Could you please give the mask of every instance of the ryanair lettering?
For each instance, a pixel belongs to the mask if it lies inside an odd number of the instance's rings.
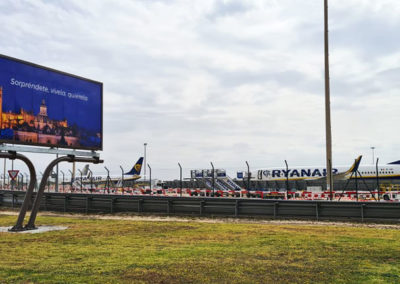
[[[296,177],[300,178],[313,177],[321,177],[326,176],[326,169],[322,169],[321,173],[321,169],[315,168],[317,169],[291,169],[285,170],[287,169],[277,170],[263,170],[262,173],[266,178],[271,178]],[[333,168],[335,169],[332,169],[334,175],[338,172],[338,169]]]

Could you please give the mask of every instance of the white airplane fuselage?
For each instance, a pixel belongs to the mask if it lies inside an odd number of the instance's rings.
[[[306,167],[297,167],[293,168],[289,167],[287,171],[285,167],[277,168],[269,168],[259,169],[251,174],[251,180],[269,181],[292,180],[313,180],[320,179],[326,176],[326,167]],[[389,164],[387,165],[378,166],[378,175],[379,179],[400,179],[400,165],[395,165]],[[372,165],[368,166],[359,166],[357,176],[357,178],[360,178],[360,173],[363,178],[377,178],[376,166]],[[341,166],[332,168],[333,175],[346,172],[349,168],[348,166]],[[351,177],[351,172],[345,175],[345,180]],[[352,178],[355,178],[355,174],[353,174]],[[247,174],[245,173],[245,178],[247,178]]]

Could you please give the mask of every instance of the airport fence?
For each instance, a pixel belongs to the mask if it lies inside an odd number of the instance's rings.
[[[386,202],[348,202],[326,201],[304,201],[251,199],[227,198],[197,197],[144,196],[103,195],[60,193],[46,192],[43,196],[40,210],[64,212],[95,213],[115,213],[126,212],[144,214],[158,214],[196,216],[254,217],[265,218],[283,218],[321,220],[325,219],[338,220],[383,221],[400,222],[400,203]],[[25,196],[25,192],[17,191],[2,191],[0,193],[0,206],[7,207],[19,208]]]

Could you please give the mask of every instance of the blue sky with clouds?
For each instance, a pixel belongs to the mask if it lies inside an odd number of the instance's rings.
[[[226,168],[230,171],[244,170],[246,159],[252,168],[284,165],[285,158],[292,165],[323,165],[325,161],[323,20],[323,1],[305,0],[203,1],[118,1],[16,1],[6,0],[0,2],[0,23],[2,27],[0,53],[93,79],[104,83],[104,150],[102,155],[108,168],[119,174],[119,164],[128,169],[143,152],[143,143],[147,142],[148,161],[153,169],[153,176],[179,178],[178,161],[182,164],[188,177],[190,168],[206,168],[212,160],[215,166]],[[349,165],[357,155],[364,154],[364,163],[372,163],[371,145],[376,147],[375,153],[384,163],[400,159],[399,135],[396,130],[400,119],[400,46],[398,37],[400,28],[400,3],[395,0],[338,0],[329,2],[333,165]],[[35,159],[42,166],[51,159]],[[102,172],[102,166],[93,166],[94,172]]]

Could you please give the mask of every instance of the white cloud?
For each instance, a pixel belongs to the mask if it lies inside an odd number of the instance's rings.
[[[179,160],[186,169],[209,166],[209,161],[232,170],[244,167],[244,161],[248,160],[252,166],[268,166],[281,165],[286,158],[291,164],[324,164],[325,158],[323,44],[323,9],[321,1],[188,1],[9,1],[0,2],[1,53],[104,82],[104,157],[107,165],[113,172],[118,173],[120,164],[127,168],[143,153],[143,143],[148,141],[148,157],[155,175],[175,177],[174,170]],[[370,155],[370,146],[376,146],[376,154],[385,162],[397,159],[399,134],[394,131],[398,123],[400,58],[397,35],[400,25],[400,7],[396,0],[369,1],[365,0],[330,1],[330,47],[333,143],[334,163],[349,163],[358,154]],[[101,171],[103,166],[96,166],[94,171]]]

